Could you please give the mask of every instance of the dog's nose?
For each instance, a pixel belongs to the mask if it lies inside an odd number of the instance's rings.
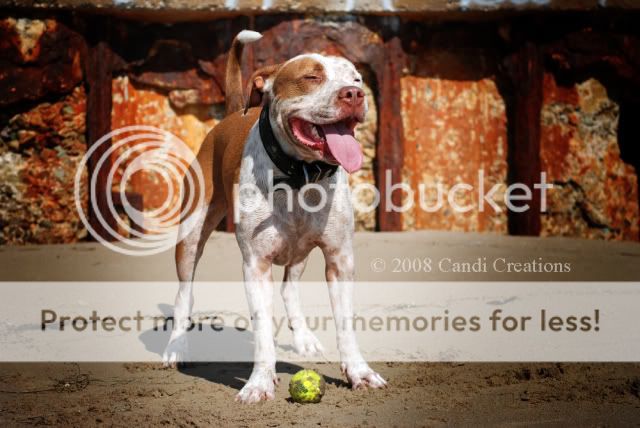
[[[339,92],[338,96],[338,100],[351,106],[359,106],[363,104],[365,94],[363,90],[355,86],[347,86],[342,88]]]

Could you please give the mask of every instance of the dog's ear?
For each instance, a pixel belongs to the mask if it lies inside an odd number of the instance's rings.
[[[275,74],[282,64],[278,64],[274,65],[266,66],[255,71],[252,75],[247,84],[247,88],[246,93],[248,93],[245,105],[244,113],[246,114],[249,108],[260,105],[262,102],[263,95],[268,79],[275,75]]]

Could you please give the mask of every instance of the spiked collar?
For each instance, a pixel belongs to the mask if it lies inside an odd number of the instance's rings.
[[[311,162],[311,163],[296,159],[285,153],[275,136],[272,129],[269,118],[269,103],[264,105],[259,118],[259,132],[264,147],[269,157],[276,167],[286,175],[286,177],[274,177],[274,185],[281,183],[289,185],[292,189],[297,190],[303,186],[310,183],[314,183],[326,177],[333,175],[337,169],[337,165],[333,165],[320,161]]]

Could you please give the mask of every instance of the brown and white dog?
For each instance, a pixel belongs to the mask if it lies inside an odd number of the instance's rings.
[[[254,366],[249,380],[236,397],[239,402],[250,403],[273,398],[277,381],[275,369],[276,357],[272,328],[272,264],[285,265],[285,275],[281,289],[296,350],[303,355],[312,355],[322,352],[322,346],[306,324],[299,300],[298,286],[308,255],[313,248],[320,247],[326,261],[326,277],[337,330],[337,342],[342,370],[354,388],[386,386],[386,381],[368,366],[361,354],[352,327],[353,309],[352,301],[354,272],[353,240],[354,220],[346,173],[360,169],[363,154],[354,136],[354,127],[365,118],[367,103],[362,87],[362,78],[352,63],[345,59],[314,54],[301,55],[280,64],[259,69],[251,76],[248,100],[244,106],[239,61],[243,45],[261,38],[259,33],[244,30],[235,37],[229,56],[226,77],[227,115],[207,136],[197,156],[204,177],[205,189],[184,188],[185,199],[193,192],[204,192],[205,203],[193,210],[181,226],[182,234],[176,249],[176,260],[180,286],[174,307],[174,328],[163,357],[165,365],[173,366],[188,358],[186,332],[193,302],[192,283],[196,266],[210,234],[227,213],[236,213],[236,236],[242,255],[245,286],[255,337]],[[305,192],[302,205],[298,199],[289,200],[286,192],[274,192],[270,184],[275,181],[290,186],[297,195],[301,184],[311,183],[317,192]],[[322,207],[318,203],[320,191],[327,196]],[[233,202],[237,198],[237,204],[250,206],[250,209],[238,209]],[[264,99],[264,112],[257,106]],[[308,206],[320,207],[311,211]]]

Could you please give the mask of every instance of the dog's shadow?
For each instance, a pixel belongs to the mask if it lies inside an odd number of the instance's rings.
[[[243,363],[190,363],[179,367],[179,371],[183,374],[204,379],[214,383],[221,384],[239,390],[244,386],[251,373],[253,363],[241,362]],[[278,375],[284,373],[292,375],[303,369],[303,367],[293,363],[287,362],[278,362],[276,365],[276,371]],[[343,380],[322,374],[326,383],[340,387],[348,388],[349,384]]]
[[[190,356],[197,361],[177,366],[178,370],[186,375],[200,378],[239,390],[244,386],[251,373],[252,365],[253,353],[254,343],[253,334],[249,329],[216,324],[215,329],[210,325],[199,323],[195,323],[187,334],[189,345]],[[152,329],[144,332],[140,335],[140,339],[147,350],[161,356],[167,345],[171,332],[171,323],[162,322]],[[288,362],[278,362],[276,366],[276,373],[294,374],[304,367]],[[348,387],[347,383],[340,379],[324,375],[326,383],[341,387]],[[159,308],[165,319],[169,318],[173,311],[172,305],[160,304]],[[203,362],[210,358],[211,362]]]

